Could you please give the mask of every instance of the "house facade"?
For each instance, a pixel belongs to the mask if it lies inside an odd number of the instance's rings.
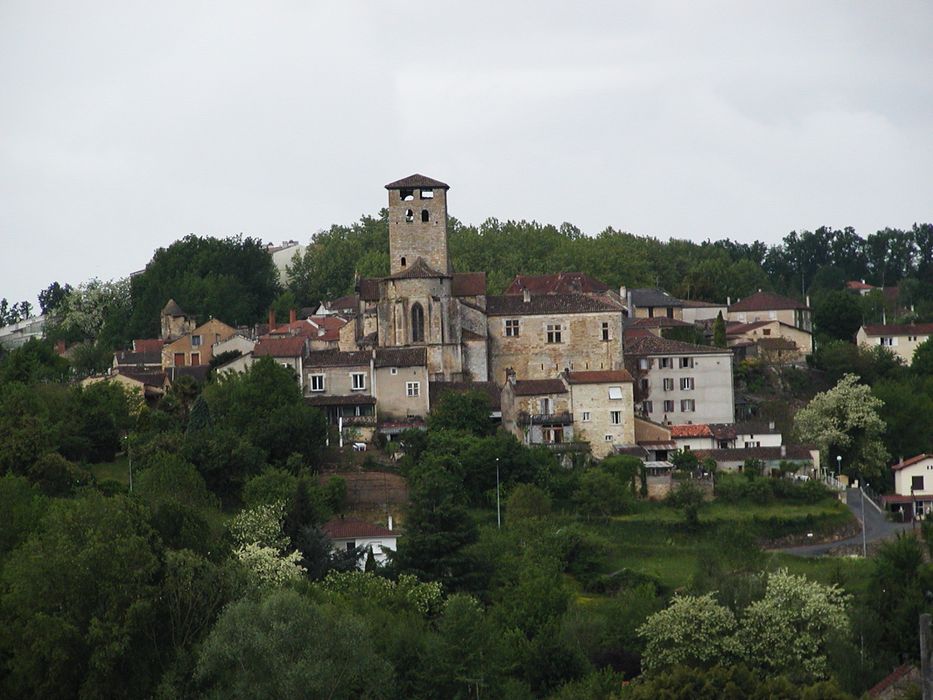
[[[916,347],[933,336],[933,322],[925,324],[875,324],[863,325],[857,333],[856,340],[859,345],[868,347],[881,346],[887,348],[907,364],[911,364]]]
[[[900,512],[911,518],[917,517],[923,518],[933,512],[933,454],[923,454],[902,460],[891,467],[894,477],[894,493],[882,496],[883,503],[893,511]]]
[[[237,330],[217,319],[210,319],[209,321],[194,328],[189,332],[173,341],[165,344],[162,349],[162,368],[190,366],[209,365],[213,357],[213,349],[214,345],[235,335]]]
[[[812,349],[812,316],[809,300],[805,303],[783,296],[759,290],[759,291],[729,306],[727,320],[734,323],[749,324],[764,321],[776,321],[780,323],[776,326],[772,326],[774,333],[772,337],[786,338],[794,343],[802,353],[810,353]]]
[[[398,533],[391,529],[391,518],[389,518],[389,528],[356,519],[340,518],[335,518],[324,524],[321,529],[332,542],[333,551],[351,551],[358,548],[364,552],[357,563],[359,569],[364,570],[368,551],[371,550],[377,564],[384,565],[388,559],[387,552],[393,552],[397,550]]]

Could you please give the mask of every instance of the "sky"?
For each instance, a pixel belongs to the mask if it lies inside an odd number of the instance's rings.
[[[791,230],[852,226],[861,234],[933,220],[933,3],[925,2],[481,2],[261,2],[0,0],[0,297],[31,300],[52,281],[77,285],[91,278],[116,279],[143,268],[155,251],[186,235],[249,235],[269,242],[308,241],[314,232],[376,212],[388,202],[384,184],[416,172],[448,182],[450,214],[477,225],[489,217],[572,223],[590,235],[608,227],[654,237],[777,242]]]

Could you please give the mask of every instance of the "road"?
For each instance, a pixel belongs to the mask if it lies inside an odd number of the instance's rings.
[[[865,522],[865,539],[868,544],[880,540],[892,538],[899,532],[912,529],[910,523],[894,523],[885,519],[884,513],[870,499],[865,498],[864,504]],[[845,539],[827,543],[794,547],[775,550],[794,555],[812,557],[824,555],[839,547],[857,546],[861,548],[862,540],[862,533],[860,532],[855,536]],[[862,496],[858,489],[851,488],[846,490],[846,502],[860,523],[862,519]]]

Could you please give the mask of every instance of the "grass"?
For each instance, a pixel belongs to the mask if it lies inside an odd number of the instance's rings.
[[[114,462],[105,462],[89,465],[89,469],[98,482],[110,480],[115,481],[128,488],[129,484],[129,470],[128,461],[126,455],[121,455],[116,458]]]
[[[702,524],[733,522],[738,523],[772,518],[792,519],[810,517],[841,516],[848,512],[847,506],[834,499],[828,499],[814,504],[792,503],[777,501],[761,505],[745,503],[728,503],[714,502],[703,506],[699,515]],[[647,508],[635,513],[614,517],[614,521],[624,523],[651,523],[669,525],[683,522],[683,514],[677,510],[663,505],[648,504]]]

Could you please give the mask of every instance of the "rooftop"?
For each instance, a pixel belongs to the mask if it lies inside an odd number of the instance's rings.
[[[630,290],[633,305],[637,307],[682,307],[684,302],[672,296],[665,291],[658,288],[638,288]]]
[[[307,340],[305,336],[289,336],[287,337],[266,337],[259,340],[253,350],[253,357],[268,357],[291,358],[304,356]]]
[[[571,294],[546,294],[536,295],[532,294],[530,300],[526,302],[522,295],[511,295],[491,296],[487,297],[487,315],[492,316],[515,315],[513,316],[571,313],[614,312],[622,313],[622,305],[604,299],[579,293]]]
[[[373,538],[386,537],[396,538],[399,534],[382,526],[355,519],[335,518],[324,524],[321,529],[329,538],[334,539]]]
[[[388,183],[385,187],[388,190],[405,189],[409,188],[418,189],[449,189],[449,185],[438,180],[417,173],[396,181]]]
[[[578,272],[561,272],[561,273],[538,275],[516,275],[505,291],[506,295],[521,295],[526,288],[533,294],[594,293],[604,293],[610,289],[608,285],[584,273]]]
[[[773,310],[785,310],[806,309],[810,308],[805,303],[780,295],[768,292],[764,292],[758,291],[728,307],[729,312],[747,312]]]
[[[496,383],[491,381],[457,382],[431,381],[429,384],[429,397],[432,407],[440,399],[443,394],[447,392],[462,393],[469,391],[480,391],[486,394],[490,401],[490,409],[497,412],[501,407],[501,394],[500,389]]]
[[[627,370],[622,369],[620,370],[571,371],[566,374],[568,382],[572,384],[586,384],[609,383],[619,382],[622,383],[635,381]]]
[[[921,323],[919,324],[869,324],[862,327],[866,335],[871,336],[900,336],[929,335],[933,334],[933,323]]]
[[[559,379],[538,379],[536,380],[515,380],[513,387],[513,391],[516,396],[532,396],[566,393],[567,389],[563,382]]]
[[[630,337],[626,339],[624,350],[626,354],[637,355],[690,354],[731,354],[730,349],[698,345],[659,337],[652,335],[648,335],[640,337]]]
[[[921,462],[927,459],[933,459],[933,455],[924,453],[905,460],[903,459],[891,467],[892,471],[897,471],[904,468]]]

